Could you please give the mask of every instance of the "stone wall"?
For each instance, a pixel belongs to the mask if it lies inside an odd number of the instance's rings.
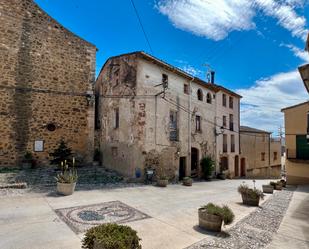
[[[12,0],[8,1],[0,1],[0,132],[0,166],[19,166],[26,151],[32,151],[39,164],[44,165],[49,163],[49,153],[56,147],[62,138],[66,141],[76,154],[81,156],[88,162],[92,160],[93,146],[94,110],[91,104],[87,100],[87,94],[92,93],[95,76],[95,60],[96,50],[95,46],[83,40],[67,30],[49,16],[31,0]],[[34,152],[34,144],[36,140],[44,140],[44,152]],[[47,130],[52,126],[54,131]]]

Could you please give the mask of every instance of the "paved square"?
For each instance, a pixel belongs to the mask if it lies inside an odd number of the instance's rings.
[[[119,201],[111,201],[98,204],[81,206],[59,209],[55,210],[56,214],[76,233],[80,233],[84,232],[90,228],[97,225],[108,223],[115,223],[119,224],[149,218],[151,217]]]

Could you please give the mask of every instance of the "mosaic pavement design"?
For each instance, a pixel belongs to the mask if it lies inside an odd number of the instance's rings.
[[[55,210],[56,214],[76,233],[81,233],[86,231],[90,228],[97,225],[108,223],[115,223],[119,224],[124,223],[150,218],[151,217],[119,201],[112,201],[98,204],[81,206],[59,209]]]

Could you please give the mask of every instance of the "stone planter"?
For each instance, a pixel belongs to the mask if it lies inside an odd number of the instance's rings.
[[[253,197],[247,194],[243,193],[241,194],[242,198],[243,204],[251,206],[259,206],[260,197]]]
[[[186,186],[192,186],[193,181],[192,178],[184,178],[183,181],[183,185]]]
[[[276,184],[275,186],[275,190],[277,190],[281,191],[282,189],[282,184],[280,183],[281,184]]]
[[[217,173],[217,178],[223,180],[227,179],[226,178],[226,175],[223,173],[219,173],[218,175]]]
[[[57,182],[57,193],[63,195],[67,196],[68,195],[72,195],[74,191],[76,186],[76,182],[72,183],[63,183]]]
[[[268,193],[273,194],[274,188],[272,185],[262,185],[263,193]]]
[[[206,209],[202,208],[198,209],[199,227],[202,227],[200,228],[208,230],[210,231],[219,232],[221,231],[222,223],[222,218],[219,216],[211,214],[208,214]]]
[[[166,179],[158,179],[157,182],[157,186],[162,187],[166,187],[168,184],[168,180]]]

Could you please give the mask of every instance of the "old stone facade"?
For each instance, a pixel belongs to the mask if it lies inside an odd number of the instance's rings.
[[[241,160],[243,161],[241,170],[242,175],[251,178],[280,178],[281,174],[281,141],[278,139],[272,138],[269,132],[245,126],[240,126],[240,130]]]
[[[110,58],[103,67],[97,80],[95,89],[97,101],[96,115],[97,135],[102,153],[104,166],[114,169],[128,177],[136,177],[143,175],[145,168],[154,168],[158,175],[162,174],[166,175],[171,179],[177,179],[187,175],[201,176],[200,159],[205,156],[211,156],[215,161],[216,157],[216,115],[216,94],[219,90],[215,84],[207,83],[171,66],[160,60],[143,52],[136,52]]]
[[[95,63],[96,47],[78,37],[66,29],[49,16],[31,0],[12,0],[8,1],[0,1],[0,133],[0,166],[19,166],[26,151],[32,152],[39,164],[44,165],[49,163],[49,153],[58,145],[61,138],[66,141],[76,154],[88,161],[92,161],[94,129],[94,109],[91,104],[91,98],[95,76]]]

